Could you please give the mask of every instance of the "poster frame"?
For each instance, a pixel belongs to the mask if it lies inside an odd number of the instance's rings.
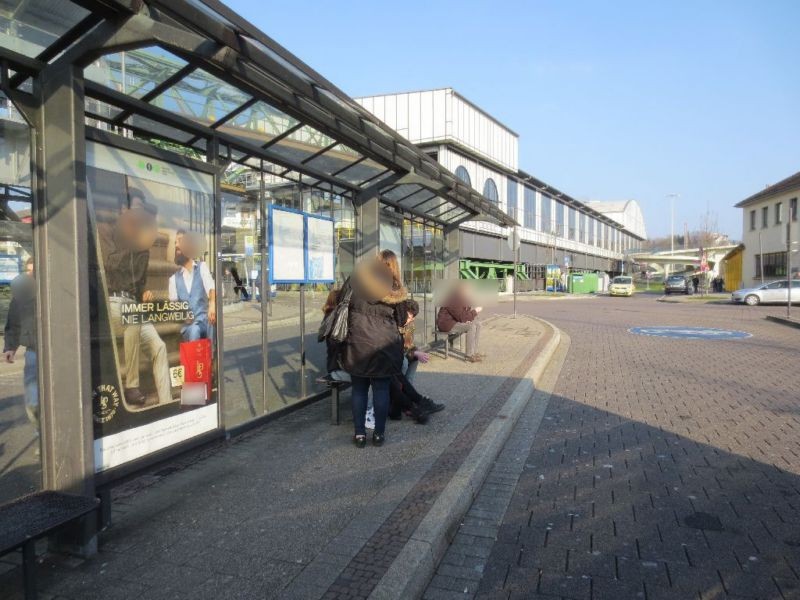
[[[307,258],[307,231],[305,217],[305,213],[299,210],[274,204],[270,204],[268,214],[268,239],[269,261],[269,274],[268,282],[270,285],[275,284],[306,284]],[[303,272],[302,277],[295,279],[276,279],[273,277],[274,269],[274,260],[275,256],[274,249],[274,211],[281,211],[298,215],[303,216]]]
[[[331,217],[321,215],[308,213],[304,213],[305,218],[304,222],[305,236],[305,267],[307,276],[311,272],[310,263],[310,255],[308,247],[308,236],[309,228],[308,224],[310,219],[314,219],[331,222],[331,239],[333,251],[333,278],[327,279],[314,279],[308,278],[306,283],[313,284],[331,284],[335,283],[336,265],[336,234],[334,226],[335,220]]]
[[[94,482],[99,488],[104,488],[118,481],[192,449],[211,443],[224,437],[225,431],[222,419],[222,404],[224,396],[222,392],[222,379],[217,372],[217,399],[215,403],[217,410],[217,426],[213,429],[98,472],[94,463],[94,451],[90,452]],[[212,164],[190,157],[177,154],[134,139],[125,138],[87,125],[84,140],[140,155],[144,158],[149,158],[199,172],[211,176],[213,180],[214,198],[212,198],[214,235],[217,242],[220,232],[219,224],[220,212],[218,207],[219,195],[219,168]],[[221,341],[218,336],[214,358],[217,362],[217,369],[221,363]],[[218,335],[222,328],[220,318],[222,314],[222,305],[218,302],[217,309]],[[219,270],[215,264],[215,283],[219,285]]]

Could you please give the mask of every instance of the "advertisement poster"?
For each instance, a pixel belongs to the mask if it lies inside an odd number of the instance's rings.
[[[214,274],[213,179],[211,175],[92,142],[87,144],[87,192],[90,216],[90,265],[92,384],[96,471],[106,470],[217,428],[215,344],[216,320],[216,294]]]
[[[307,252],[308,256],[307,279],[309,283],[332,283],[335,279],[335,256],[334,233],[334,220],[308,215],[307,220]]]
[[[305,282],[306,278],[305,267],[305,256],[304,239],[305,219],[302,213],[274,206],[270,206],[270,260],[271,264],[270,273],[270,280],[274,283],[286,283]]]

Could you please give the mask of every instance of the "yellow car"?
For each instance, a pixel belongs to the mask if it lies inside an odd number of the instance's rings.
[[[634,292],[634,287],[633,278],[629,276],[616,276],[611,282],[609,288],[609,292],[611,296],[632,296]]]

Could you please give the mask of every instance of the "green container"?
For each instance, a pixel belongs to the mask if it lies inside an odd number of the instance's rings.
[[[578,294],[585,294],[596,293],[598,289],[598,275],[595,273],[573,273],[569,275],[568,284],[568,289],[569,293]]]

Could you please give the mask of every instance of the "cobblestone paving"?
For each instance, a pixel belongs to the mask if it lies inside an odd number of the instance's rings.
[[[763,320],[768,308],[749,310],[734,306],[661,304],[648,295],[629,299],[598,298],[584,302],[528,303],[521,308],[551,321],[571,336],[571,349],[494,542],[476,594],[477,598],[562,598],[586,600],[658,599],[791,599],[800,597],[800,331]],[[628,327],[656,325],[708,326],[752,332],[752,338],[733,341],[678,340],[631,335]],[[473,591],[466,587],[457,597],[473,597]]]

